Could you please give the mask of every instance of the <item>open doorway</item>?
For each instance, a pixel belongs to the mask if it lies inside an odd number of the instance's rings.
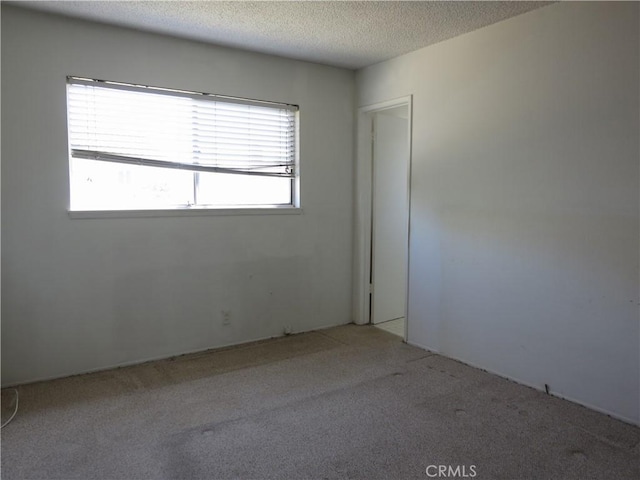
[[[359,276],[356,287],[356,323],[369,323],[407,339],[407,301],[409,214],[410,147],[411,117],[411,97],[360,108],[358,118],[358,215],[356,271]]]

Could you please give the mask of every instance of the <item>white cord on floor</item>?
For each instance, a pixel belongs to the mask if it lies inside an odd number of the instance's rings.
[[[0,426],[0,429],[5,427],[5,426],[11,422],[17,413],[18,409],[18,401],[19,399],[18,390],[14,388],[13,390],[14,390],[16,395],[15,400],[15,409],[13,413],[9,419],[4,423]]]

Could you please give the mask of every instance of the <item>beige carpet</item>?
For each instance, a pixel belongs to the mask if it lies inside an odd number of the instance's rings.
[[[137,366],[20,387],[20,409],[14,420],[2,430],[2,479],[326,479],[341,478],[380,479],[425,479],[439,464],[478,479],[639,479],[640,429],[595,412],[400,342],[400,338],[373,327],[352,325]]]

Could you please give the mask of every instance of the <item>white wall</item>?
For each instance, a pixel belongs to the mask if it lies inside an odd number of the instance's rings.
[[[351,321],[352,176],[354,73],[349,71],[42,14],[2,5],[2,381],[4,385],[53,377],[283,334],[285,324],[302,331]],[[70,219],[67,214],[68,190],[65,75],[75,75],[300,104],[301,127],[301,183],[303,215],[233,216],[103,219]],[[222,326],[220,311],[231,310],[231,326]]]
[[[639,422],[639,326],[638,307],[639,227],[639,5],[635,3],[557,3],[357,72],[358,106],[414,94],[410,258],[409,341],[541,389],[548,383],[551,392],[635,423]]]

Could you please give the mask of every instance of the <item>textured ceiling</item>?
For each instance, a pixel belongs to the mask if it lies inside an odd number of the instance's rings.
[[[552,2],[512,2],[341,1],[65,1],[43,2],[9,2],[25,8],[30,8],[227,46],[353,69],[373,64],[462,34],[545,5]]]

